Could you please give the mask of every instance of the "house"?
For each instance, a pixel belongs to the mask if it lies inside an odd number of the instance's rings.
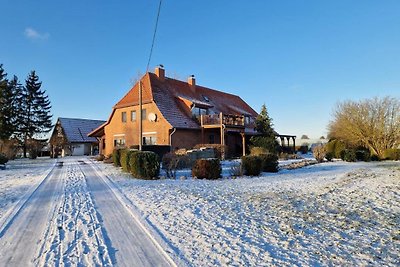
[[[89,137],[97,137],[100,142],[100,154],[110,155],[115,148],[124,147],[130,147],[137,148],[141,137],[144,150],[148,146],[161,146],[173,150],[184,148],[189,149],[198,144],[222,144],[227,146],[228,151],[224,151],[231,156],[241,155],[245,152],[247,140],[256,133],[254,129],[254,120],[258,114],[244,101],[238,96],[197,85],[194,76],[189,77],[186,82],[166,77],[164,68],[156,67],[155,73],[147,72],[113,108],[110,116],[106,123],[89,133]],[[139,87],[142,87],[142,108],[139,107]]]
[[[97,139],[93,137],[89,137],[88,133],[99,127],[101,125],[106,121],[74,118],[58,118],[50,138],[49,140],[50,146],[50,150],[52,155],[70,156],[70,155],[74,156],[91,155],[97,154],[99,150],[99,143]]]

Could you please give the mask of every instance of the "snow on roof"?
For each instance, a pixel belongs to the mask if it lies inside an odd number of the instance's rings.
[[[58,118],[58,119],[69,142],[75,143],[88,142],[97,142],[96,138],[92,137],[87,137],[88,133],[92,131],[104,123],[106,121],[98,120],[83,119],[73,118]]]

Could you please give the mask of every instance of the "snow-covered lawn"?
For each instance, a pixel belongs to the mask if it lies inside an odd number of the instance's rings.
[[[276,174],[265,174],[261,177],[243,177],[236,179],[224,179],[213,181],[189,179],[146,181],[133,179],[118,169],[102,163],[95,164],[115,182],[141,212],[151,227],[155,228],[188,265],[203,266],[227,265],[232,266],[298,265],[399,266],[400,258],[400,162],[357,163],[333,162],[315,165],[295,170],[283,170]],[[231,163],[224,163],[226,174]]]
[[[2,220],[7,211],[8,211],[31,189],[40,183],[50,170],[55,161],[54,159],[44,158],[39,158],[34,160],[26,159],[19,159],[8,162],[6,170],[0,170],[0,221]]]

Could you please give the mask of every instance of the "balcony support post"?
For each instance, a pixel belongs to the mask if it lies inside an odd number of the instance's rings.
[[[245,134],[246,133],[242,132],[240,134],[242,138],[243,153],[243,156],[247,155],[246,154],[246,147]]]

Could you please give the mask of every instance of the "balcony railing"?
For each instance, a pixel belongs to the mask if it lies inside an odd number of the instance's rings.
[[[242,115],[238,115],[224,114],[220,113],[220,114],[205,115],[201,115],[200,122],[201,120],[201,126],[222,125],[222,124],[226,126],[233,127],[244,127],[245,125],[245,117]]]

